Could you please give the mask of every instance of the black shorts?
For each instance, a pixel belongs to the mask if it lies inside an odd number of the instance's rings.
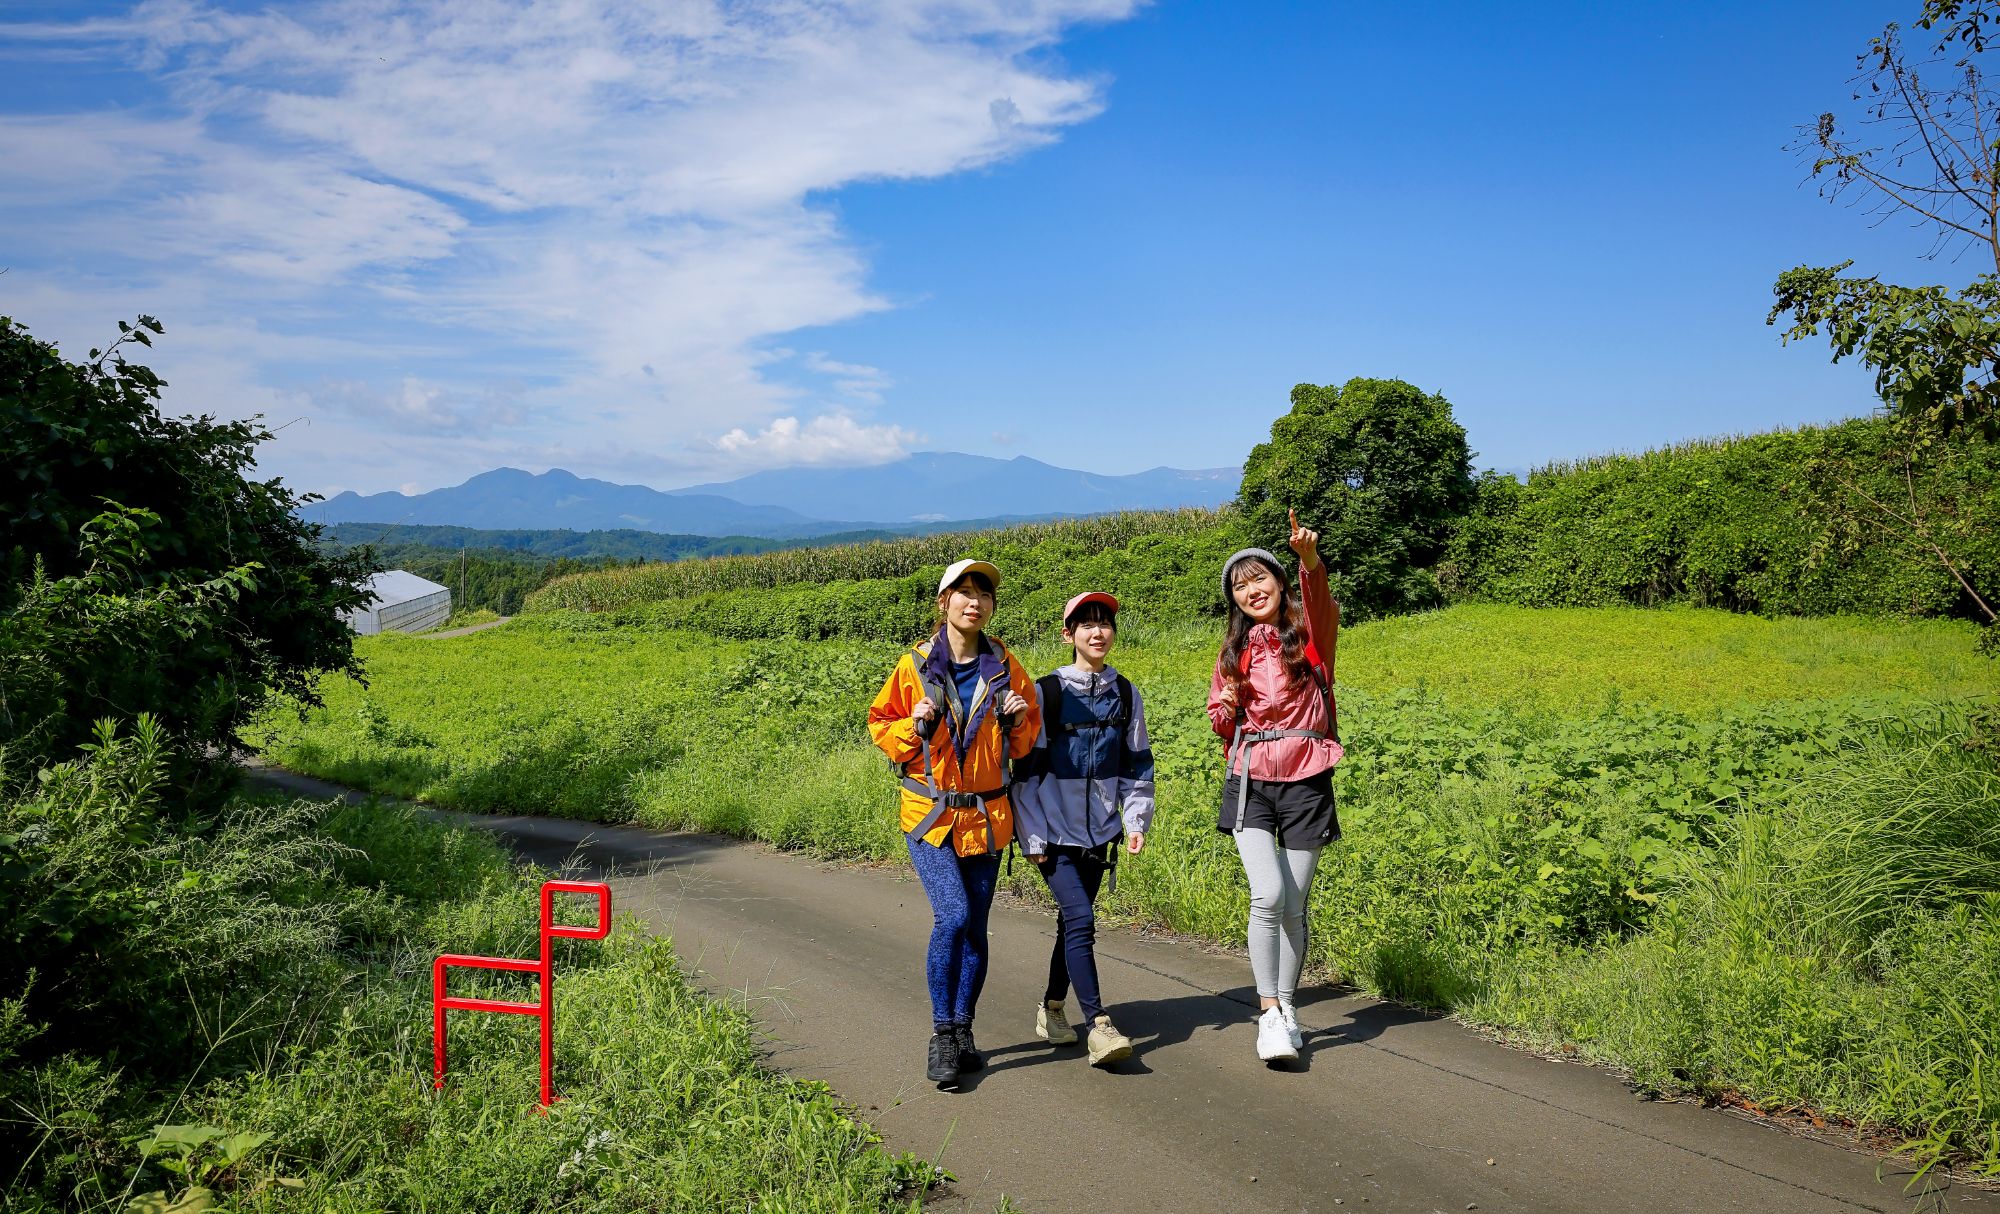
[[[1332,786],[1333,769],[1329,768],[1298,781],[1251,780],[1240,828],[1272,831],[1281,846],[1296,847],[1321,846],[1341,838]],[[1237,828],[1240,773],[1225,779],[1218,819],[1218,830],[1227,834]]]

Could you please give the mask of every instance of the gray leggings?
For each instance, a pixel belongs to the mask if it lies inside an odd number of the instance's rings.
[[[1306,904],[1322,848],[1278,848],[1272,831],[1251,828],[1232,832],[1248,880],[1251,894],[1248,929],[1248,947],[1259,996],[1292,1003],[1307,947]]]

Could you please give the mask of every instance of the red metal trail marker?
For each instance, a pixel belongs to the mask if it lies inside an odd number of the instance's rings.
[[[540,1019],[540,1104],[544,1109],[556,1100],[552,1086],[553,973],[552,946],[553,938],[602,939],[609,934],[611,892],[607,884],[595,882],[549,881],[541,886],[540,960],[443,954],[434,961],[434,1087],[443,1088],[446,1068],[446,1011],[461,1010],[533,1015]],[[533,972],[540,974],[539,999],[533,1003],[449,996],[447,992],[447,970],[452,967]],[[594,894],[599,902],[596,927],[561,926],[554,922],[553,898],[556,893]]]

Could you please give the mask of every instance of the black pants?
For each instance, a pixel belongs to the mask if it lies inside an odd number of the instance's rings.
[[[1085,1026],[1104,1013],[1094,954],[1095,919],[1093,904],[1108,866],[1107,851],[1115,843],[1100,847],[1050,846],[1046,860],[1036,865],[1059,906],[1057,934],[1051,956],[1046,997],[1049,1001],[1063,1001],[1074,983]]]

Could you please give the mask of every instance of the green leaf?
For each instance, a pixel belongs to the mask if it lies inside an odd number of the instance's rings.
[[[222,1154],[225,1166],[232,1166],[269,1141],[273,1135],[268,1133],[258,1132],[241,1132],[222,1139],[217,1145]]]
[[[216,1194],[206,1187],[192,1186],[176,1198],[170,1200],[164,1191],[155,1191],[133,1199],[127,1206],[127,1214],[203,1214],[216,1208],[218,1203]]]
[[[150,1157],[166,1149],[174,1147],[190,1150],[225,1135],[225,1130],[209,1125],[156,1125],[151,1134],[138,1145],[142,1156]]]

